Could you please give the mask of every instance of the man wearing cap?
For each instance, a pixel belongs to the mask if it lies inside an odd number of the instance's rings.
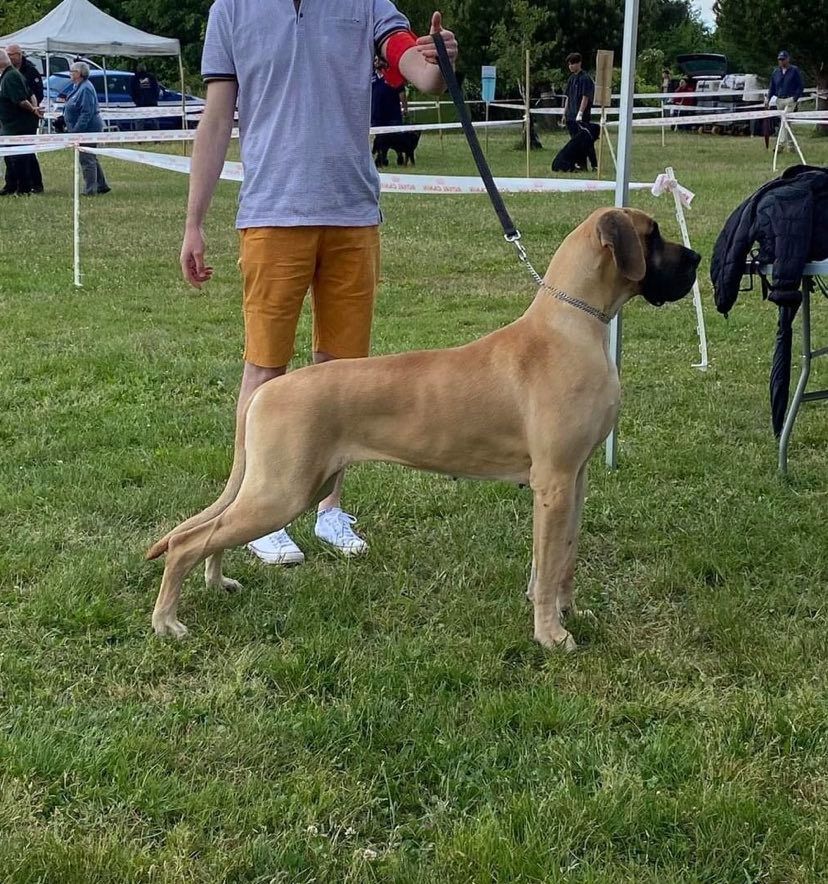
[[[804,92],[804,85],[799,68],[790,64],[790,57],[787,51],[781,50],[778,55],[778,67],[773,71],[767,97],[765,101],[765,107],[768,107],[773,97],[777,99],[776,104],[779,109],[785,111],[795,111],[799,100]],[[791,152],[795,149],[791,138],[786,127],[782,127],[780,138],[780,147]]]

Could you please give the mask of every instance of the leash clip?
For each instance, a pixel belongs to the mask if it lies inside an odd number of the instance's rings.
[[[520,261],[524,263],[527,261],[528,257],[524,248],[520,242],[521,236],[519,231],[515,230],[514,234],[505,234],[504,237],[507,242],[512,243],[515,247]]]

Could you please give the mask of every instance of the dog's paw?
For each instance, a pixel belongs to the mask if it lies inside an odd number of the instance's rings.
[[[243,589],[242,584],[238,581],[222,575],[221,579],[220,588],[229,593],[234,593]]]
[[[174,617],[154,616],[152,622],[153,628],[157,636],[162,637],[169,635],[179,640],[184,638],[188,633],[187,627],[181,622]]]
[[[580,608],[574,600],[573,600],[568,603],[560,606],[559,611],[560,618],[569,618],[576,617],[587,618],[593,620],[597,619],[591,609]]]
[[[534,637],[536,641],[544,647],[554,650],[563,650],[567,652],[574,652],[577,648],[577,644],[572,635],[567,631],[562,629],[554,634],[543,634],[536,632]]]
[[[210,588],[220,589],[230,593],[234,593],[241,590],[243,588],[241,583],[231,578],[227,577],[222,574],[216,579],[207,578],[205,581],[207,587]]]

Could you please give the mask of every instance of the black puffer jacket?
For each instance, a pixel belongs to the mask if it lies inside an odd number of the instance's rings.
[[[828,258],[828,168],[797,165],[788,168],[780,177],[763,186],[737,208],[728,219],[716,242],[711,263],[711,276],[717,309],[726,316],[736,301],[749,252],[755,241],[759,244],[758,264],[773,264],[773,279],[769,299],[778,304],[796,305],[802,300],[799,292],[803,267],[808,261]]]

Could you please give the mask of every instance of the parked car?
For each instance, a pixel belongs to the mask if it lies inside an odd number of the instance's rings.
[[[694,85],[697,108],[709,108],[710,112],[732,113],[751,107],[763,100],[764,95],[758,78],[754,75],[727,73],[728,62],[725,55],[710,53],[694,53],[677,56],[677,65],[683,74],[690,77]],[[725,123],[704,128],[717,134],[748,134],[761,127],[761,121],[744,121],[737,123]],[[718,95],[719,91],[726,92],[739,91],[742,95]]]
[[[89,80],[95,87],[102,113],[108,109],[136,107],[129,92],[133,74],[126,71],[105,71],[99,69],[90,71]],[[72,89],[72,83],[68,71],[50,75],[47,85],[47,93],[53,105],[58,108]],[[181,108],[182,96],[180,92],[169,89],[160,84],[159,107],[169,107],[173,113]],[[120,130],[134,130],[140,118],[110,119],[108,123],[109,127]],[[181,112],[176,116],[157,118],[161,129],[181,129]],[[197,112],[204,108],[205,101],[185,93],[187,110]]]
[[[100,70],[102,66],[83,56],[63,53],[49,53],[49,75],[62,72],[68,72],[70,65],[77,61],[85,62],[89,66],[91,70]],[[26,58],[30,60],[38,69],[43,77],[46,78],[46,57],[45,53],[35,52],[25,52]]]

